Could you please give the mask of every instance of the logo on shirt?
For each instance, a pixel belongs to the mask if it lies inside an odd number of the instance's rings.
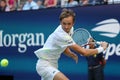
[[[66,41],[65,42],[69,43],[67,44],[72,44],[73,42],[71,37],[69,36],[65,36]]]

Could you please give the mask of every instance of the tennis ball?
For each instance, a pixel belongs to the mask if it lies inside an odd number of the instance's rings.
[[[7,59],[2,59],[0,63],[2,67],[7,67],[9,63]]]

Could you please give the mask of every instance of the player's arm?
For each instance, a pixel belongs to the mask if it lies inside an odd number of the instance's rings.
[[[74,50],[80,54],[82,54],[84,56],[88,56],[100,53],[104,51],[107,47],[107,43],[106,42],[102,42],[101,45],[101,47],[94,49],[86,49],[76,44],[70,46],[70,48]]]
[[[64,54],[68,56],[69,57],[70,57],[74,60],[75,60],[77,64],[78,60],[78,56],[74,53],[67,47],[64,52]]]

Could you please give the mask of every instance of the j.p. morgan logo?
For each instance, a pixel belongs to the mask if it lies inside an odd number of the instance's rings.
[[[34,46],[43,46],[44,44],[44,34],[42,33],[23,33],[17,34],[19,33],[11,34],[6,33],[8,34],[4,34],[7,32],[3,33],[5,32],[2,30],[0,30],[0,47],[18,47],[18,52],[23,53],[25,53],[27,51],[27,47]]]

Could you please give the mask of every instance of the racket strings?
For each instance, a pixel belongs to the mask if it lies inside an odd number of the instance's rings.
[[[74,32],[73,37],[73,38],[76,43],[77,44],[82,46],[83,45],[87,44],[88,42],[88,40],[90,37],[89,33],[85,30],[83,29],[78,29]]]

